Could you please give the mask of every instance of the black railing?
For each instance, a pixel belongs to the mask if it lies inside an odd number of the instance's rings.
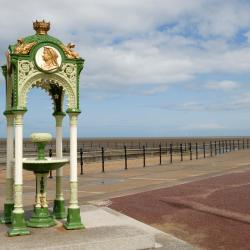
[[[127,170],[129,165],[128,159],[136,159],[142,157],[143,163],[143,167],[149,166],[146,164],[147,158],[154,157],[154,158],[159,157],[159,165],[171,163],[175,161],[181,161],[181,163],[185,159],[193,160],[193,152],[194,152],[196,160],[204,158],[208,156],[213,157],[225,153],[232,151],[237,150],[248,148],[248,141],[240,140],[237,141],[238,148],[234,140],[224,140],[222,141],[211,141],[208,143],[200,143],[196,142],[192,144],[191,142],[177,145],[170,144],[165,146],[160,145],[159,143],[158,147],[152,147],[150,148],[143,145],[138,148],[129,148],[125,145],[123,146],[123,150],[111,149],[106,149],[102,146],[100,150],[92,151],[84,151],[82,147],[79,150],[80,174],[83,175],[83,165],[84,163],[101,161],[101,171],[105,174],[105,162],[112,160],[119,160],[124,159],[124,169]]]

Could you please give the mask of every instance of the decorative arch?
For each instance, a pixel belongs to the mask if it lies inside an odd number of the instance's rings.
[[[76,104],[77,99],[73,89],[68,81],[64,78],[57,74],[46,74],[38,72],[38,73],[26,79],[26,80],[22,85],[22,87],[20,91],[19,100],[19,106],[23,108],[25,108],[27,104],[27,95],[30,90],[35,86],[39,87],[43,89],[53,98],[49,92],[50,88],[50,84],[56,84],[62,87],[63,91],[66,95],[68,99],[68,108],[73,110],[77,108],[77,102]]]
[[[63,90],[59,96],[58,100],[56,100],[54,95],[53,91],[49,90],[47,87],[41,86],[43,85],[39,82],[37,82],[33,84],[31,88],[30,87],[26,94],[26,104],[28,109],[29,109],[28,107],[29,103],[27,103],[28,97],[30,93],[31,90],[35,87],[40,89],[41,90],[46,92],[49,97],[51,101],[52,106],[53,114],[64,113],[64,99],[65,93]],[[53,82],[50,83],[50,84],[52,88],[58,88],[59,86],[57,83]]]

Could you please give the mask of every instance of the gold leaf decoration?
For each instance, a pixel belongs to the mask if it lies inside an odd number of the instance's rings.
[[[33,46],[37,44],[37,42],[25,43],[23,38],[21,38],[17,40],[17,44],[14,50],[15,55],[16,54],[20,54],[24,55],[28,54]]]
[[[75,59],[79,58],[79,54],[72,49],[75,48],[75,44],[71,43],[68,43],[68,45],[61,44],[61,46],[64,52],[69,59]]]

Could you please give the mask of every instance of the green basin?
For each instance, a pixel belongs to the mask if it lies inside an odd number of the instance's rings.
[[[46,173],[52,170],[55,170],[61,167],[70,161],[69,160],[68,158],[46,158],[43,160],[39,160],[36,158],[24,158],[23,161],[23,167],[25,170],[32,171],[35,173]]]

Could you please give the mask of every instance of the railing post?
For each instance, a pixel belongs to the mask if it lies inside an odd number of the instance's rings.
[[[125,144],[124,148],[124,152],[125,162],[125,168],[123,169],[127,170],[127,149]]]
[[[235,146],[234,141],[233,139],[233,152],[235,150]]]
[[[247,138],[247,148],[249,148],[249,142]]]
[[[228,151],[228,147],[227,149],[228,144],[227,143],[227,139],[226,141],[226,154]]]
[[[238,151],[240,148],[240,144],[238,139]]]
[[[243,149],[245,149],[245,143],[243,138]]]
[[[181,161],[183,161],[183,153],[182,144],[180,144],[180,149]]]
[[[146,165],[146,156],[145,147],[143,144],[143,167],[147,166]]]
[[[230,153],[232,151],[231,142],[231,140],[229,140]]]
[[[210,156],[212,157],[213,156],[212,149],[212,142],[210,140]]]
[[[173,149],[172,148],[172,144],[170,144],[170,163],[172,163],[172,153]]]
[[[192,145],[193,144],[189,143],[189,147],[190,155],[190,160],[192,160]]]
[[[159,162],[161,166],[162,163],[162,152],[161,143],[159,146],[159,155],[160,159]]]
[[[49,149],[49,157],[52,157],[52,149]],[[49,176],[49,178],[53,178],[52,171],[52,170],[48,173],[50,173]]]
[[[206,157],[206,153],[205,142],[203,142],[203,155],[205,159]]]
[[[221,143],[219,139],[219,154],[221,154]]]
[[[81,173],[79,174],[83,175],[83,148],[80,148],[80,161],[81,169]]]
[[[102,152],[102,172],[104,173],[105,172],[105,168],[104,163],[105,165],[104,152],[104,147],[101,148]]]
[[[215,140],[214,144],[214,148],[215,156],[217,155],[217,142]]]
[[[196,148],[195,146],[196,150],[196,161],[198,158],[198,145],[196,141]]]

